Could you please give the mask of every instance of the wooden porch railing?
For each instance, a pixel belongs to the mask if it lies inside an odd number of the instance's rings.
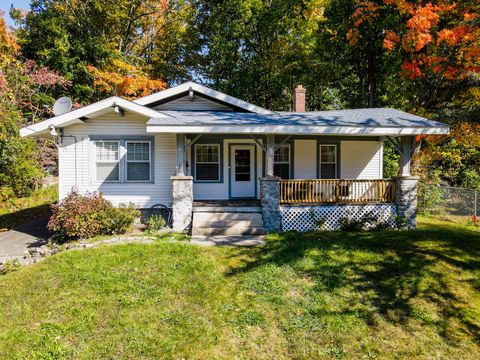
[[[395,184],[393,180],[385,180],[381,179],[369,180],[326,179],[325,179],[310,179],[306,180],[280,180],[280,202],[285,204],[302,203],[308,204],[315,203],[342,203],[355,204],[378,203],[393,203],[395,196]]]

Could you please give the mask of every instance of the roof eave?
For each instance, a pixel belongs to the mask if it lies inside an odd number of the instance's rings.
[[[157,117],[167,117],[167,116],[147,107],[137,104],[125,99],[115,96],[103,100],[52,118],[30,125],[20,129],[20,135],[24,137],[41,136],[49,132],[51,127],[62,128],[76,124],[83,124],[82,118],[86,117],[97,112],[110,108],[118,107],[124,110],[133,112],[144,116],[148,118]]]
[[[275,112],[269,110],[242,100],[207,87],[193,82],[187,82],[172,88],[161,91],[157,93],[140,98],[134,101],[135,103],[146,106],[146,105],[158,102],[188,91],[191,89],[196,92],[205,96],[210,97],[216,100],[254,113],[263,114],[275,114]]]
[[[181,126],[147,125],[146,131],[149,133],[211,133],[237,134],[251,133],[258,134],[307,135],[333,135],[356,136],[392,136],[423,135],[444,135],[449,134],[449,127],[361,127],[339,126],[323,126],[273,125],[221,125],[199,126]]]

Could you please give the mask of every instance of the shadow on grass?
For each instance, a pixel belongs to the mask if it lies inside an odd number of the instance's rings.
[[[51,211],[51,204],[44,204],[34,207],[32,207],[16,211],[8,214],[0,215],[0,228],[13,229],[28,222],[38,218],[42,216],[48,216]]]
[[[231,270],[231,275],[247,273],[267,264],[291,266],[296,272],[313,280],[318,291],[332,292],[343,289],[351,289],[360,295],[361,300],[356,300],[368,305],[361,315],[369,325],[374,324],[369,320],[380,314],[387,321],[403,325],[414,319],[429,322],[434,322],[439,328],[438,332],[443,336],[450,337],[448,327],[451,321],[462,324],[461,331],[480,341],[480,325],[467,307],[477,307],[474,312],[478,312],[479,303],[473,304],[466,303],[464,291],[458,287],[471,286],[474,292],[479,290],[480,283],[474,279],[478,278],[460,270],[473,271],[480,269],[480,233],[459,227],[424,225],[418,229],[410,231],[392,231],[351,233],[339,232],[289,233],[273,235],[264,247],[251,250],[239,250],[249,254],[250,260]],[[438,319],[434,319],[418,310],[415,303],[419,300],[429,303],[438,315]],[[311,265],[306,267],[301,264],[303,259],[309,259]]]

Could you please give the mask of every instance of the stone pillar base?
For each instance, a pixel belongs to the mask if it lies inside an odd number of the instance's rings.
[[[264,227],[266,231],[281,231],[282,225],[282,218],[280,208],[280,191],[279,184],[280,178],[276,177],[265,177],[260,179],[260,193],[262,209]]]
[[[397,226],[404,229],[416,228],[417,210],[417,186],[419,177],[413,176],[399,176],[394,178],[396,185],[396,197],[395,201],[397,205],[397,213],[398,217]]]
[[[174,231],[184,231],[188,230],[191,224],[192,220],[193,198],[193,176],[171,176],[172,186],[173,202],[172,207],[173,223],[172,227]]]

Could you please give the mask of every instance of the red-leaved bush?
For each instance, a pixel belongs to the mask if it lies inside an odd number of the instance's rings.
[[[82,195],[77,192],[72,192],[60,202],[52,207],[53,213],[48,224],[48,228],[57,239],[66,240],[91,238],[97,235],[103,235],[118,234],[126,232],[140,213],[130,205],[116,208],[100,194],[95,192]]]

